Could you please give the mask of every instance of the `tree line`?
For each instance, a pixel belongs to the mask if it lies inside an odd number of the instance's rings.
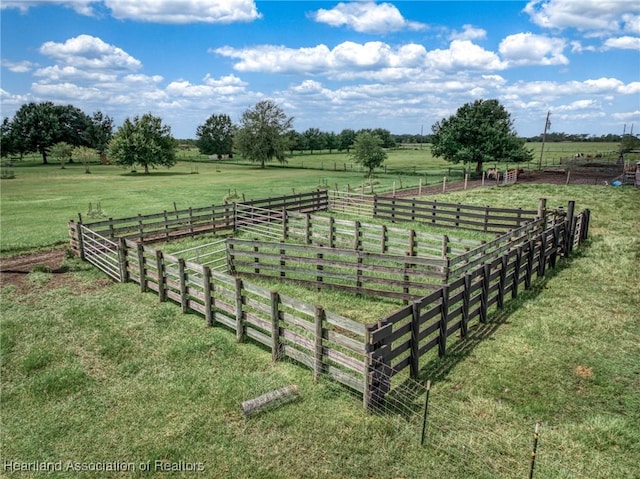
[[[325,132],[313,127],[299,133],[293,129],[293,118],[287,116],[280,106],[271,100],[263,100],[244,111],[238,124],[234,124],[227,114],[213,114],[201,125],[197,126],[194,143],[203,155],[231,156],[236,152],[264,168],[267,162],[275,161],[285,162],[287,153],[326,150],[346,151],[353,161],[366,167],[370,173],[386,160],[386,151],[400,143],[430,142],[432,155],[443,158],[449,162],[475,166],[477,173],[481,173],[484,163],[498,161],[514,163],[530,161],[533,157],[532,151],[525,147],[527,139],[518,136],[509,113],[496,99],[480,99],[460,107],[455,114],[436,122],[428,135],[394,135],[382,128],[354,130],[346,128],[339,133]],[[48,164],[48,155],[57,158],[64,168],[65,161],[82,160],[88,172],[88,161],[94,152],[108,155],[112,161],[123,166],[141,166],[147,174],[150,168],[174,166],[178,141],[172,136],[170,127],[163,124],[162,119],[149,113],[125,120],[114,134],[113,118],[98,111],[89,116],[72,105],[55,105],[50,102],[24,104],[11,119],[4,118],[0,130],[0,154],[13,156],[36,152],[41,155],[44,164]],[[547,133],[547,141],[572,141],[564,134]],[[625,135],[621,144],[631,135]]]

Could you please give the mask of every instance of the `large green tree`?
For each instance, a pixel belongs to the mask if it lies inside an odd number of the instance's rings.
[[[149,113],[141,117],[135,116],[132,122],[128,117],[110,141],[109,146],[109,153],[116,163],[125,166],[133,167],[137,165],[144,167],[145,174],[149,174],[149,167],[164,166],[168,168],[176,164],[176,157],[177,141],[172,137],[170,127],[162,124],[162,119]]]
[[[323,133],[317,128],[309,128],[303,132],[303,135],[306,139],[306,143],[312,155],[314,150],[320,150],[324,148],[326,143],[326,139]]]
[[[37,152],[41,154],[44,164],[48,163],[47,158],[50,148],[57,143],[64,142],[74,146],[94,146],[93,130],[97,128],[93,119],[72,105],[56,105],[51,102],[45,102],[39,103],[31,102],[20,107],[10,122],[3,126],[3,130],[10,132],[10,146],[15,149],[15,153]]]
[[[293,118],[287,117],[283,110],[272,100],[264,100],[259,102],[252,108],[248,109],[243,113],[240,124],[235,136],[235,146],[244,157],[260,164],[261,168],[265,167],[266,162],[276,159],[284,163],[287,146],[288,134],[292,126]]]
[[[533,160],[533,153],[525,147],[525,140],[518,137],[514,129],[510,115],[504,107],[496,99],[486,100],[481,99],[464,105],[457,110],[456,114],[435,123],[432,127],[432,154],[454,163],[475,164],[476,173],[480,175],[483,170],[483,163],[497,161],[520,162]]]
[[[387,153],[383,148],[383,141],[379,136],[375,135],[368,131],[361,131],[355,138],[350,156],[357,163],[362,165],[368,169],[369,177],[373,174],[374,168],[381,166],[384,161],[387,157]]]
[[[208,155],[219,154],[230,155],[233,151],[233,141],[234,129],[233,124],[229,116],[225,114],[217,115],[213,114],[206,120],[204,124],[197,127],[196,133],[197,139],[196,143],[200,153]]]

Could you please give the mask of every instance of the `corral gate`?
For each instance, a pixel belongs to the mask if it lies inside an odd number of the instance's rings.
[[[95,232],[83,225],[80,225],[80,235],[84,259],[103,271],[116,280],[122,282],[122,275],[120,263],[118,243]]]

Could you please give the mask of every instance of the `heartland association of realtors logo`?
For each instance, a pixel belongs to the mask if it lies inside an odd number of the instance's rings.
[[[206,469],[203,462],[188,462],[184,461],[170,462],[161,460],[136,462],[116,461],[81,462],[69,460],[48,461],[3,461],[3,472],[80,472],[84,471],[103,472],[132,472],[136,471],[149,472],[202,472]]]

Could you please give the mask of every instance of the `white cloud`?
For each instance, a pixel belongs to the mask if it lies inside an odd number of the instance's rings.
[[[601,106],[600,102],[592,99],[584,99],[582,100],[577,100],[568,104],[558,106],[554,108],[554,112],[561,112],[582,110],[587,109],[600,108]]]
[[[622,36],[624,37],[610,38],[604,42],[603,47],[604,50],[615,49],[623,49],[640,50],[640,37]]]
[[[383,34],[407,29],[412,30],[420,30],[427,27],[423,24],[406,20],[395,5],[387,3],[377,4],[373,2],[352,2],[350,3],[340,3],[330,10],[321,9],[310,15],[316,22],[325,23],[334,27],[346,26],[361,33]]]
[[[494,52],[488,51],[468,40],[453,40],[447,50],[433,50],[428,53],[428,58],[431,66],[439,70],[446,70],[448,71],[461,69],[482,71],[501,70],[506,68],[506,64],[500,60]]]
[[[169,23],[176,24],[199,23],[223,23],[250,22],[261,17],[253,0],[122,0],[105,0],[106,5],[110,8],[114,17],[120,19],[127,19],[145,22]]]
[[[72,66],[64,66],[54,65],[52,66],[38,69],[34,72],[34,76],[43,78],[49,82],[53,82],[65,80],[76,80],[102,82],[109,81],[115,81],[117,75],[98,71],[85,71]]]
[[[18,0],[4,0],[0,5],[0,9],[11,8],[18,8],[22,13],[26,13],[30,8],[39,6],[56,4],[66,7],[71,8],[81,15],[92,16],[95,14],[93,7],[93,5],[100,2],[96,0]]]
[[[486,30],[474,26],[466,23],[463,27],[463,31],[461,32],[454,31],[449,38],[452,40],[482,40],[486,39],[487,35]]]
[[[26,61],[15,62],[5,59],[1,59],[1,66],[5,68],[14,73],[27,73],[33,70],[36,66],[34,62]]]
[[[76,37],[68,39],[65,43],[58,43],[50,41],[43,44],[40,49],[40,53],[49,56],[70,66],[81,68],[111,70],[136,70],[142,67],[141,62],[131,56],[122,49],[106,43],[99,38],[83,34]]]
[[[582,31],[588,31],[596,33],[620,31],[626,29],[633,31],[638,28],[638,13],[640,13],[640,2],[634,1],[608,0],[530,0],[524,10],[529,15],[534,23],[544,28],[560,29],[573,28]]]
[[[569,63],[568,58],[562,53],[566,45],[565,40],[557,38],[551,38],[530,33],[518,33],[507,37],[500,42],[499,51],[503,58],[511,65],[523,66],[524,65],[565,65]]]
[[[428,51],[421,45],[412,43],[394,47],[379,41],[360,43],[348,41],[338,44],[331,50],[325,45],[297,49],[280,46],[265,45],[240,49],[227,46],[209,51],[219,55],[240,60],[233,65],[237,71],[294,74],[314,74],[342,80],[358,78],[396,80],[412,78],[417,74],[424,76],[434,76],[437,72],[463,69],[479,71],[503,70],[506,66],[495,53],[486,50],[467,40],[453,40],[448,49]]]

